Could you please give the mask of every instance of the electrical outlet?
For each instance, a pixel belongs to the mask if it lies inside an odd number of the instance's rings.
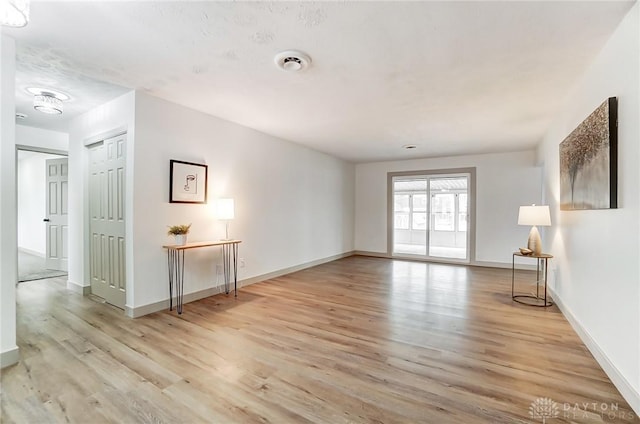
[[[216,266],[216,273],[217,275],[221,275],[223,272],[223,270],[222,265],[218,264]]]
[[[245,259],[243,258],[239,258],[239,266],[240,268],[244,268],[245,266]]]

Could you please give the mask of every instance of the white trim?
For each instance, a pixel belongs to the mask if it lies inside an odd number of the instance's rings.
[[[84,147],[89,147],[93,145],[104,141],[110,138],[117,137],[121,135],[127,134],[129,128],[125,125],[111,130],[96,134],[90,137],[85,138],[83,142]]]
[[[19,362],[20,357],[19,353],[19,349],[16,345],[15,347],[0,353],[0,368],[4,368],[15,364]]]
[[[569,323],[617,389],[635,412],[640,417],[640,392],[636,391],[625,376],[622,374],[596,342],[571,311],[554,290],[549,286],[549,291],[556,304]]]
[[[353,256],[355,252],[351,251],[294,266],[238,281],[238,288],[244,287],[253,284],[312,267],[343,258]],[[133,308],[128,305],[124,307],[126,315],[132,318],[136,318],[163,310],[168,309],[170,304],[169,299]],[[184,294],[183,302],[184,304],[222,293],[224,286],[222,285],[190,293]],[[231,290],[234,290],[232,285]]]
[[[169,299],[133,308],[128,305],[125,306],[125,314],[132,318],[138,318],[142,316],[168,309],[170,305]],[[183,301],[184,304],[188,303],[219,294],[224,292],[224,286],[218,286],[209,288],[195,292],[184,294]],[[173,304],[174,311],[176,307],[175,301]]]
[[[340,259],[352,256],[356,253],[353,251],[343,253],[301,264],[254,277],[248,278],[238,282],[238,286],[242,287],[257,283],[266,280],[272,279],[277,277],[295,272]]]
[[[47,254],[40,252],[30,249],[21,247],[18,247],[18,251],[24,253],[39,257],[41,258],[45,258]]]
[[[85,286],[67,279],[67,283],[66,285],[67,289],[76,293],[83,295],[87,295],[91,294],[91,287],[89,286]]]
[[[402,256],[396,255],[392,256],[387,253],[382,252],[360,251],[359,250],[352,253],[355,255],[382,258],[391,259],[412,261],[428,263],[449,264],[463,266],[472,266],[490,268],[512,269],[512,263],[491,262],[485,261],[473,261],[468,263],[464,263],[453,261],[448,261],[445,259],[439,260],[434,258],[430,258],[406,256]],[[537,266],[516,263],[516,270],[522,270],[535,271]]]
[[[67,157],[68,155],[68,151],[64,150],[53,149],[35,146],[21,145],[16,144],[16,149],[20,151],[25,151],[41,153],[48,154],[57,155]]]

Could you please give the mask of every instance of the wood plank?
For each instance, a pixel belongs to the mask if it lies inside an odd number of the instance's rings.
[[[249,286],[236,298],[222,294],[188,304],[182,316],[166,311],[132,320],[114,308],[66,290],[63,279],[50,279],[18,285],[18,341],[22,356],[19,364],[2,371],[2,422],[132,422],[381,423],[514,423],[537,422],[529,414],[529,405],[539,397],[551,398],[561,406],[560,415],[549,422],[640,422],[556,307],[534,309],[511,301],[511,270],[506,270],[361,257],[350,257]],[[591,407],[575,410],[573,406],[594,403],[618,406],[613,417]],[[519,283],[532,275],[520,271]]]

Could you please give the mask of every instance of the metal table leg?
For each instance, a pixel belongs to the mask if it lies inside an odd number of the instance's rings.
[[[173,304],[173,287],[175,283],[176,301],[176,309],[178,314],[182,314],[183,306],[184,276],[184,250],[168,249],[168,259],[169,281],[170,303],[170,310],[172,310]]]
[[[515,295],[514,291],[514,287],[515,269],[515,254],[513,254],[512,257],[512,299],[514,299]]]
[[[173,281],[174,269],[173,267],[174,263],[173,256],[175,251],[172,249],[167,249],[168,267],[169,279],[170,307],[170,311],[172,310],[173,304],[173,293],[172,295],[173,289]]]
[[[224,273],[224,280],[225,294],[229,294],[230,289],[229,284],[230,286],[230,258],[229,260],[230,252],[229,245],[225,243],[222,247],[222,258]]]
[[[517,302],[530,306],[545,307],[552,306],[553,304],[547,297],[547,279],[548,257],[536,258],[536,292],[535,296],[531,295],[520,294],[516,295],[515,292],[515,259],[516,253],[512,257],[512,299]],[[543,279],[544,287],[544,297],[541,297],[539,291],[541,269],[539,267],[544,266],[544,281]]]
[[[224,279],[225,293],[229,295],[230,289],[231,275],[233,272],[234,286],[234,296],[237,297],[237,265],[238,243],[230,243],[222,246],[222,257],[224,272]],[[231,262],[233,256],[233,265]]]

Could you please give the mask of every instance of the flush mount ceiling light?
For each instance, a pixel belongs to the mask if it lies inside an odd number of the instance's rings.
[[[17,28],[26,26],[29,20],[29,0],[2,0],[0,3],[0,23],[2,26],[15,27]]]
[[[311,58],[307,55],[301,52],[293,50],[289,50],[280,53],[276,55],[274,60],[277,66],[281,69],[291,72],[296,72],[307,68],[311,63]]]
[[[33,95],[47,95],[52,96],[62,101],[67,101],[71,97],[64,93],[54,90],[45,88],[35,87],[29,87],[25,89],[29,93]]]
[[[63,110],[63,106],[62,101],[49,93],[42,93],[42,94],[34,96],[34,109],[47,114],[62,114]]]
[[[54,90],[37,87],[29,87],[25,90],[34,96],[34,109],[47,114],[63,114],[63,101],[69,100],[70,98],[67,94]]]

